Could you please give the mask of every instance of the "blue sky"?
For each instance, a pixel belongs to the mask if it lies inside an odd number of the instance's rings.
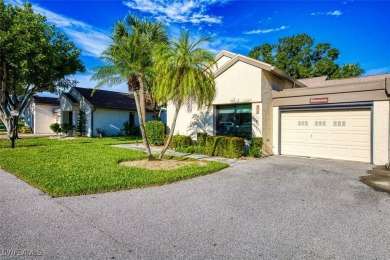
[[[79,87],[94,87],[96,83],[89,80],[92,74],[91,69],[102,64],[99,58],[100,54],[110,42],[110,35],[116,21],[122,19],[130,13],[164,21],[170,37],[177,37],[181,29],[188,29],[194,37],[206,35],[213,35],[213,41],[204,46],[216,54],[222,50],[226,50],[245,55],[254,47],[266,43],[276,43],[279,38],[305,33],[313,37],[318,42],[327,42],[340,50],[339,64],[352,63],[358,63],[365,71],[364,75],[390,73],[390,1],[329,0],[325,1],[313,0],[309,1],[213,0],[96,0],[79,1],[75,0],[49,0],[43,1],[31,0],[35,11],[46,16],[49,23],[55,24],[57,28],[65,33],[82,51],[82,59],[87,69],[86,73],[74,76],[79,82]],[[25,1],[19,0],[5,0],[5,2],[19,5]],[[112,90],[126,92],[126,86],[112,87]]]

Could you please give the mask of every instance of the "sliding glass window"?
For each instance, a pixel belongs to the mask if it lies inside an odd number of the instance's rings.
[[[243,105],[235,105],[217,106],[217,116],[216,125],[217,135],[232,136],[242,137],[250,139],[252,135],[252,104],[245,104]]]

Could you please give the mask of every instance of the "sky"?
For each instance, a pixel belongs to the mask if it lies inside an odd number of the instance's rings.
[[[164,21],[169,37],[178,38],[181,30],[187,29],[194,38],[208,35],[212,35],[212,41],[204,46],[216,55],[221,51],[225,50],[246,56],[254,47],[267,43],[274,44],[281,38],[304,33],[315,39],[315,43],[330,43],[332,47],[339,49],[340,55],[337,64],[358,63],[364,70],[363,75],[390,73],[390,0],[342,0],[338,1],[332,0],[283,1],[249,0],[91,0],[81,1],[77,0],[30,0],[36,13],[46,16],[48,22],[67,35],[82,52],[81,58],[87,70],[85,73],[74,75],[70,78],[77,79],[79,87],[93,88],[97,83],[89,80],[93,74],[92,69],[102,65],[100,55],[110,43],[110,36],[115,23],[130,14],[135,14],[153,20]],[[127,92],[127,87],[123,85],[103,89],[115,91]],[[5,2],[15,5],[22,5],[24,0],[5,0]]]

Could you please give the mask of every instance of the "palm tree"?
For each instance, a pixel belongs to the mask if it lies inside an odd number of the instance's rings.
[[[154,68],[156,75],[156,80],[152,91],[156,100],[162,103],[172,102],[175,107],[175,111],[173,120],[168,139],[158,159],[161,160],[171,141],[173,136],[177,118],[180,108],[185,105],[190,106],[195,103],[198,108],[211,105],[216,93],[215,86],[214,75],[211,68],[215,65],[213,54],[205,49],[201,48],[201,44],[210,40],[210,37],[203,37],[193,42],[190,41],[189,31],[182,31],[179,40],[170,42],[172,44],[161,44],[157,46],[154,53],[155,61]]]
[[[122,83],[127,83],[129,91],[133,93],[135,100],[143,143],[146,148],[149,160],[153,160],[153,158],[146,135],[145,128],[146,117],[145,96],[145,92],[149,91],[150,86],[146,83],[153,81],[153,60],[152,56],[154,47],[158,44],[167,42],[167,36],[163,24],[159,22],[152,22],[145,19],[141,19],[134,15],[130,15],[123,21],[119,21],[115,26],[112,38],[113,43],[103,52],[101,59],[108,64],[97,68],[96,72],[91,79],[99,81],[95,88],[99,88],[104,85],[112,86]]]

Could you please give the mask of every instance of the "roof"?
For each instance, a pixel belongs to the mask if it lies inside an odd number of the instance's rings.
[[[283,71],[274,66],[271,65],[267,63],[238,54],[234,54],[223,50],[214,58],[217,60],[224,56],[231,58],[231,59],[222,66],[215,71],[214,73],[215,77],[217,77],[227,70],[229,68],[239,61],[243,62],[270,72],[286,79],[296,84],[300,87],[305,87],[307,86],[303,83],[295,79]]]
[[[326,76],[303,79],[300,79],[299,81],[309,87],[318,87],[333,86],[350,84],[361,83],[376,81],[383,80],[387,78],[390,78],[390,73],[386,73],[388,74],[382,74],[367,76],[339,79],[327,80]]]
[[[94,89],[85,88],[77,87],[73,88],[78,92],[91,104],[95,107],[104,108],[128,109],[136,109],[135,98],[134,100],[134,95],[127,93],[116,92],[104,90],[97,90],[93,93]]]
[[[51,105],[60,106],[60,102],[58,97],[46,97],[34,96],[33,99],[34,103],[39,104],[46,104]]]
[[[69,94],[71,93],[63,93],[63,94],[67,99],[73,103],[78,103],[78,101],[71,95]]]

